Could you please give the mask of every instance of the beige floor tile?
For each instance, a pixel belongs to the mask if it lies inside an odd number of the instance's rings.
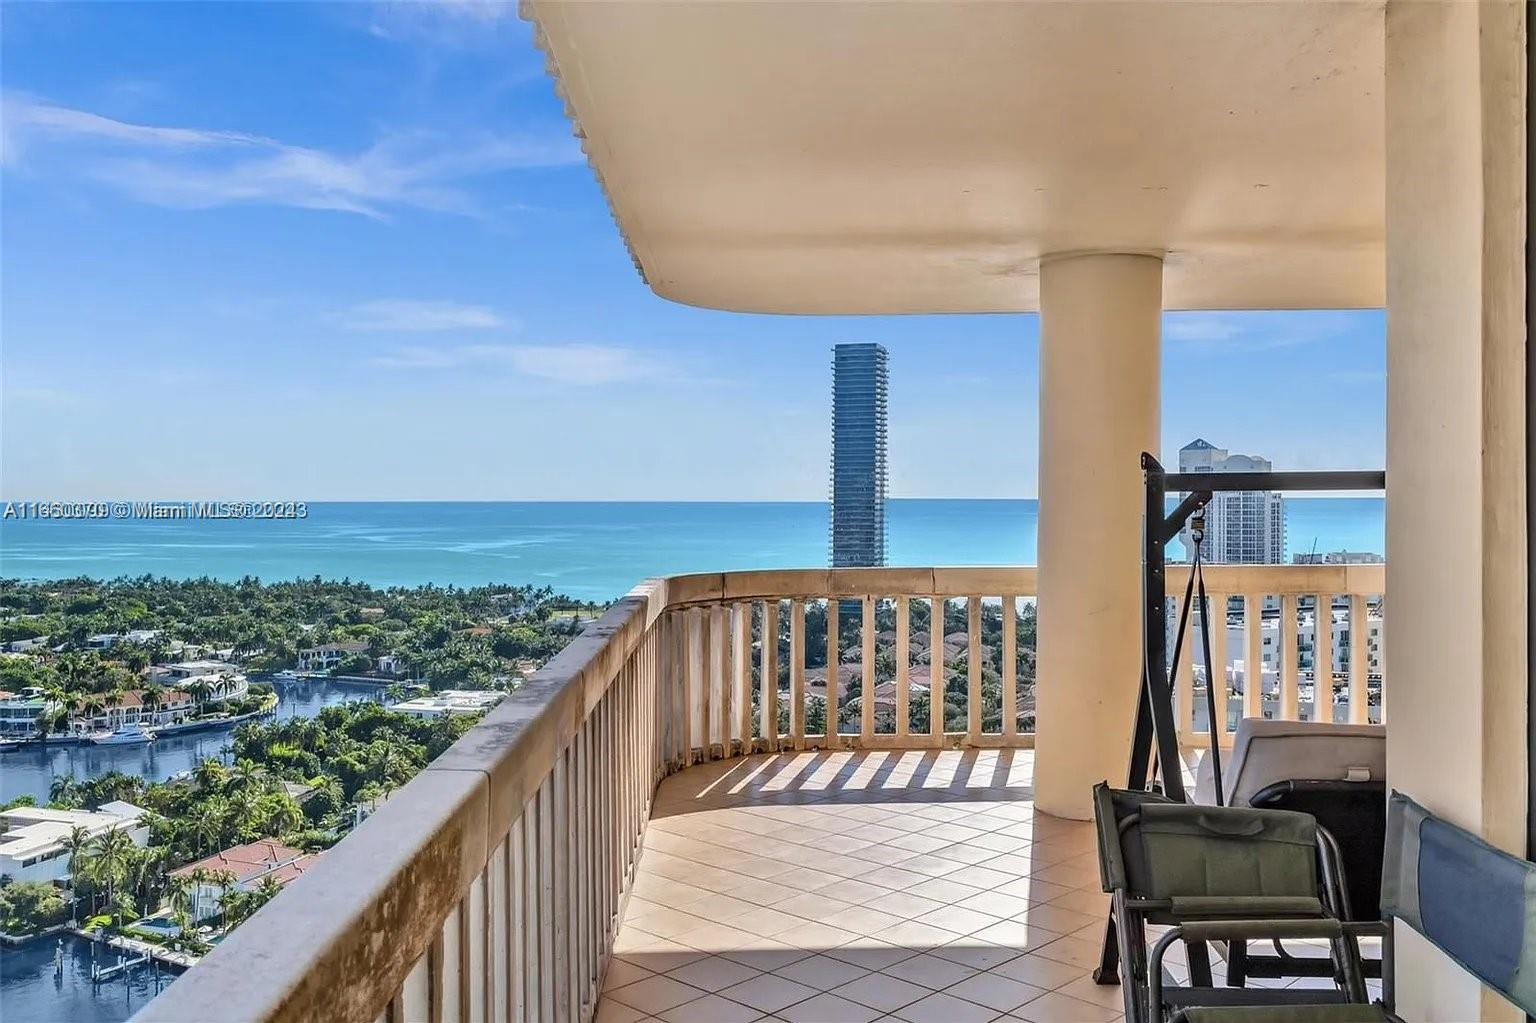
[[[991,1009],[939,991],[895,1012],[896,1017],[914,1023],[988,1023],[996,1017],[997,1013]]]
[[[702,996],[707,992],[666,976],[654,976],[608,992],[605,996],[644,1013],[655,1014]]]
[[[881,1012],[829,993],[822,993],[797,1004],[783,1009],[779,1017],[792,1023],[871,1023],[881,1017]]]
[[[906,889],[907,893],[936,901],[947,905],[957,903],[980,893],[983,889],[959,883],[951,878],[932,878]]]
[[[956,903],[958,907],[985,914],[997,919],[1007,919],[1024,912],[1031,906],[1028,900],[993,890],[976,895]]]
[[[891,1012],[927,996],[932,992],[929,988],[897,978],[885,973],[874,973],[840,986],[834,990],[835,994],[886,1013]]]
[[[615,955],[608,964],[604,977],[604,990],[620,987],[644,979],[652,974],[652,971]]]
[[[708,992],[714,992],[756,976],[760,971],[719,956],[710,956],[670,971],[667,975],[675,979]]]
[[[1056,992],[1050,992],[1013,1011],[1013,1015],[1030,1023],[1109,1023],[1121,1017],[1118,1011],[1101,1007],[1066,996]]]
[[[998,922],[998,918],[956,905],[947,906],[916,918],[916,922],[930,925],[962,935],[968,934]]]
[[[647,1014],[606,997],[599,1005],[593,1023],[632,1023],[651,1018]]]
[[[744,982],[724,989],[720,993],[723,997],[766,1013],[778,1012],[789,1006],[805,1000],[819,993],[814,989],[785,977],[772,974],[763,974]]]
[[[818,954],[785,966],[775,973],[821,991],[828,991],[868,974],[870,970],[823,954]]]
[[[1031,953],[1028,953],[996,968],[991,972],[1046,990],[1053,990],[1086,975],[1081,968]],[[1120,988],[1111,988],[1116,991]]]
[[[1045,993],[1044,989],[1025,984],[991,972],[976,975],[945,989],[948,994],[989,1007],[1000,1012],[1010,1011]]]
[[[841,961],[870,970],[886,970],[916,955],[921,950],[912,947],[874,942],[860,942],[856,941],[835,949],[828,950],[825,954]]]
[[[887,975],[918,984],[935,991],[944,989],[978,973],[975,969],[927,953],[923,953],[901,962],[884,971]]]
[[[598,1023],[731,1023],[778,1019],[791,1023],[869,1023],[877,1018],[960,1023],[1006,1017],[1033,1023],[1108,1023],[1122,1011],[1121,989],[1093,986],[1088,972],[1095,963],[1107,900],[1099,890],[1092,826],[1038,814],[1028,796],[1033,757],[1028,751],[844,752],[756,755],[701,765],[667,779],[658,791],[597,1015]]]
[[[750,1023],[762,1017],[758,1010],[726,999],[716,995],[710,994],[659,1013],[659,1018],[667,1023]]]

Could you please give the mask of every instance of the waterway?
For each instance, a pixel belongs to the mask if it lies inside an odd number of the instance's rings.
[[[164,737],[150,744],[121,746],[69,745],[28,746],[0,754],[0,803],[27,794],[45,803],[53,776],[71,775],[81,780],[115,771],[159,782],[195,767],[205,759],[222,757],[231,740],[232,727]],[[355,700],[382,700],[382,688],[364,683],[349,683],[326,679],[274,683],[279,699],[276,718],[313,717],[324,707]]]
[[[144,1006],[175,977],[167,967],[143,966],[98,985],[91,983],[91,964],[106,966],[117,963],[119,952],[71,935],[62,937],[65,951],[62,974],[55,971],[54,956],[60,937],[40,938],[15,948],[0,949],[0,1017],[9,1023],[120,1023]]]

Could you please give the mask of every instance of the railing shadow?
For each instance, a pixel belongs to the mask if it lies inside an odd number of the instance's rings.
[[[1033,800],[1032,752],[1011,749],[944,752],[932,749],[904,751],[878,750],[838,751],[823,750],[759,754],[696,765],[668,778],[652,808],[652,819],[737,805],[858,804],[906,803],[1013,802]]]

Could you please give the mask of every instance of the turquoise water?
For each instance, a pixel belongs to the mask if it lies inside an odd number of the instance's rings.
[[[348,578],[384,585],[516,583],[542,585],[581,599],[608,600],[648,576],[688,572],[823,566],[827,563],[828,510],[824,503],[382,502],[310,504],[308,519],[292,521],[122,521],[0,521],[0,575],[23,578],[111,577],[145,574],[232,580],[251,575],[270,581],[301,577]],[[1032,500],[895,500],[887,508],[890,565],[1013,565],[1034,563],[1037,503]],[[1288,538],[1293,549],[1384,551],[1384,507],[1379,497],[1288,500]]]

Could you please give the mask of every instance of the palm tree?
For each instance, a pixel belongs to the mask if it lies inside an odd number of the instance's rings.
[[[96,836],[92,844],[95,863],[107,885],[107,903],[113,906],[118,885],[125,875],[131,853],[135,846],[125,829],[115,828]]]
[[[194,886],[191,876],[183,874],[172,874],[167,878],[166,892],[169,904],[175,914],[184,914],[189,911],[194,893]]]
[[[141,701],[144,713],[152,718],[157,711],[164,705],[164,688],[156,684],[151,684],[144,689],[141,694]]]
[[[64,840],[64,845],[69,855],[69,865],[71,892],[71,921],[75,921],[80,883],[84,877],[90,864],[89,851],[93,841],[88,829],[80,825],[74,825]]]
[[[204,677],[198,676],[186,688],[186,690],[194,699],[199,717],[204,711],[208,698],[213,694],[213,688]]]
[[[270,788],[271,778],[265,768],[249,759],[239,759],[231,772],[230,789],[236,792],[260,792]]]
[[[220,869],[210,872],[209,883],[220,890],[219,901],[219,906],[221,918],[221,928],[228,928],[227,918],[229,897],[231,893],[235,892],[238,879],[234,873],[226,869]]]
[[[72,775],[60,775],[54,777],[50,783],[49,792],[49,802],[67,806],[71,806],[79,803],[80,793],[79,784]]]
[[[210,873],[207,869],[199,866],[193,869],[185,878],[191,886],[192,902],[192,914],[194,921],[200,921],[206,915],[202,911],[203,894],[205,886],[209,883]]]

